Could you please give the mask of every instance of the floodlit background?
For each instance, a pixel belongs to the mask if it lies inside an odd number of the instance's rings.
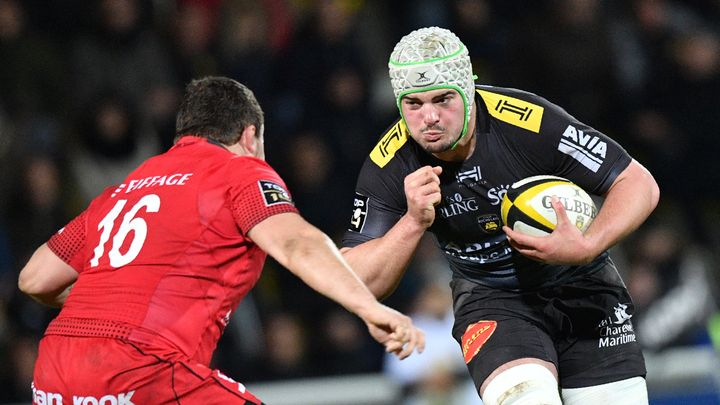
[[[17,274],[34,249],[81,210],[104,187],[118,182],[143,159],[172,145],[175,112],[185,83],[206,75],[226,75],[253,88],[266,113],[266,159],[284,177],[304,217],[339,241],[350,217],[355,178],[361,164],[383,130],[397,115],[385,65],[394,44],[411,29],[433,25],[453,29],[469,48],[478,82],[533,91],[564,107],[569,113],[616,139],[653,172],[661,187],[661,204],[646,224],[613,251],[637,306],[634,324],[648,357],[651,404],[720,404],[719,361],[710,336],[720,339],[720,320],[717,315],[720,206],[720,0],[406,0],[91,0],[0,0],[0,365],[0,403],[28,403],[36,346],[54,311],[40,307],[16,289]],[[450,337],[449,269],[428,239],[388,305],[411,313],[428,334],[428,353],[400,364],[384,357],[381,347],[371,341],[359,320],[313,292],[270,260],[257,287],[237,311],[218,348],[213,365],[247,385],[270,404],[480,404],[468,380],[457,344]]]

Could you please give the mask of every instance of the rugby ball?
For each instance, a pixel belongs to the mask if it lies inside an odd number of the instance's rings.
[[[557,196],[563,205],[570,220],[579,229],[584,233],[597,214],[597,208],[592,199],[582,188],[570,181],[561,177],[545,175],[540,175],[526,178],[512,184],[503,198],[501,205],[501,215],[503,223],[515,231],[534,236],[545,236],[554,230],[557,222],[556,215],[551,203],[552,196]]]

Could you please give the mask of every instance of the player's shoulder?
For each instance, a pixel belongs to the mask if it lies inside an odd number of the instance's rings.
[[[374,166],[380,169],[389,168],[397,164],[396,156],[403,154],[412,153],[410,145],[410,134],[404,120],[399,118],[394,122],[383,132],[378,141],[369,154],[369,162]]]
[[[253,156],[232,155],[227,159],[227,164],[234,167],[256,168],[265,169],[272,169],[271,165],[264,160]]]
[[[277,182],[282,180],[276,170],[268,163],[264,160],[253,156],[241,156],[235,155],[227,160],[223,176],[225,180],[229,180],[234,183],[243,184],[258,179],[269,180]]]
[[[108,186],[99,194],[94,198],[91,204],[101,203],[107,200],[115,197],[124,190],[126,184],[122,183]]]
[[[539,133],[548,109],[552,107],[551,103],[536,94],[526,91],[514,88],[483,85],[476,85],[476,91],[488,114],[493,118],[506,124],[532,132]]]
[[[512,97],[528,101],[535,101],[542,102],[543,98],[536,94],[529,91],[511,87],[505,87],[481,84],[476,84],[475,87],[477,93],[484,97],[493,96],[491,95]]]
[[[536,133],[540,133],[544,128],[553,127],[552,123],[572,119],[563,109],[540,95],[527,91],[515,88],[484,85],[476,85],[476,91],[488,114],[495,119],[511,126]]]

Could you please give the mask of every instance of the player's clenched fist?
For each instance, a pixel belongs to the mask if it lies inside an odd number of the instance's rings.
[[[409,215],[425,228],[429,227],[433,222],[435,218],[435,211],[434,206],[441,202],[440,180],[439,177],[442,171],[441,167],[424,166],[405,177],[404,184],[404,188],[407,201]]]

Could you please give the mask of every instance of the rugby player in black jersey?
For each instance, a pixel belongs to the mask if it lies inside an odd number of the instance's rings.
[[[455,319],[453,332],[484,404],[647,404],[644,360],[632,326],[633,302],[606,250],[638,227],[656,207],[660,191],[651,174],[612,139],[568,114],[565,110],[535,94],[515,89],[475,85],[468,50],[452,32],[432,26],[411,32],[397,44],[389,60],[390,77],[401,117],[385,133],[370,154],[359,175],[350,227],[344,238],[342,253],[378,297],[388,296],[398,284],[425,230],[432,232],[451,269]],[[596,218],[584,235],[569,221],[563,205],[555,198],[552,205],[560,221],[554,232],[545,237],[530,237],[503,226],[500,217],[500,200],[511,183],[531,175],[556,175],[569,179],[604,200]]]

